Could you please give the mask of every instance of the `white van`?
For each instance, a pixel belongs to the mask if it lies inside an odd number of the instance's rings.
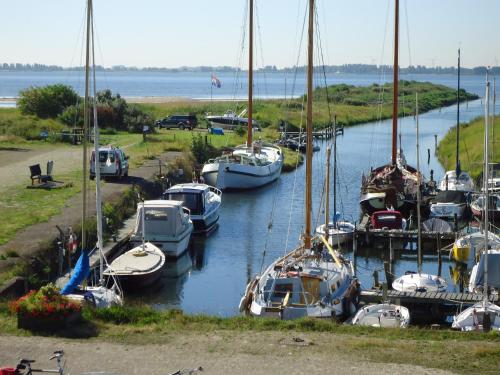
[[[99,156],[100,173],[101,177],[113,176],[119,179],[123,176],[128,177],[129,165],[128,160],[129,158],[119,147],[107,146],[105,147],[100,147],[98,152]],[[95,177],[95,150],[92,153],[90,164],[90,178],[92,181]]]

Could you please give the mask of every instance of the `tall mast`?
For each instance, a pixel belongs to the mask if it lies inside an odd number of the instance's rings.
[[[491,125],[492,129],[492,139],[493,137],[492,143],[493,147],[492,148],[492,161],[495,162],[496,158],[495,159],[496,154],[495,153],[496,147],[495,126],[495,118],[496,98],[496,78],[497,77],[493,76],[493,98],[492,121]]]
[[[489,161],[488,155],[489,131],[489,111],[490,89],[490,85],[489,78],[487,72],[486,84],[485,107],[485,128],[484,151],[484,157],[483,188],[485,193],[484,208],[484,219],[485,223],[484,238],[485,259],[484,268],[484,292],[483,290],[484,301],[487,302],[488,300],[488,252],[489,214],[489,193],[488,189]]]
[[[395,22],[394,45],[394,52],[393,75],[393,106],[392,129],[392,164],[395,165],[397,156],[397,144],[398,112],[398,60],[399,38],[399,0],[395,0]]]
[[[100,175],[100,168],[95,168],[96,182],[96,213],[97,235],[97,244],[100,262],[99,264],[100,274],[99,272],[101,286],[104,282],[103,275],[104,268],[103,249],[102,206],[101,192]],[[91,12],[91,47],[92,63],[93,85],[93,114],[94,136],[94,153],[96,160],[96,166],[99,153],[99,132],[97,114],[97,98],[95,64],[95,49],[93,18],[93,11],[92,0],[89,0]]]
[[[90,41],[91,14],[92,0],[87,0],[87,15],[86,46],[85,84],[84,111],[83,143],[83,161],[82,172],[83,176],[82,197],[82,240],[81,238],[82,245],[82,249],[85,249],[87,245],[86,240],[85,222],[87,214],[87,141],[90,117],[89,114],[89,81],[90,47],[89,49]],[[95,168],[97,171],[98,156],[96,154]]]
[[[458,49],[458,74],[457,95],[457,115],[456,136],[456,173],[457,179],[458,179],[460,172],[459,148],[459,144],[460,116],[460,65],[460,49]]]
[[[252,147],[252,130],[253,110],[253,22],[254,0],[249,0],[249,56],[248,79],[248,118],[247,141],[247,147]]]
[[[334,118],[334,127],[333,131],[334,143],[334,147],[333,151],[334,155],[334,167],[333,171],[334,175],[334,181],[333,186],[334,200],[333,211],[334,223],[336,223],[337,205],[336,191],[337,185],[337,156],[336,127],[336,115]]]
[[[420,179],[421,174],[420,174],[419,151],[419,116],[418,97],[418,93],[416,93],[416,149],[417,177],[418,181],[417,188],[417,221],[418,235],[417,239],[418,261],[418,273],[420,274],[422,271],[422,265],[421,232],[421,212],[420,214],[421,196],[420,188],[421,184]]]
[[[327,148],[326,163],[326,178],[325,183],[326,187],[325,210],[325,233],[324,237],[328,240],[329,234],[329,205],[330,201],[329,197],[330,193],[330,185],[329,187],[330,179],[330,161],[331,151],[330,147]]]
[[[306,126],[306,173],[305,206],[305,217],[306,221],[304,237],[304,245],[306,249],[311,249],[311,217],[312,195],[312,101],[313,91],[312,87],[313,83],[313,46],[314,4],[314,0],[309,0],[309,11],[308,34],[308,52],[307,75],[307,103]]]

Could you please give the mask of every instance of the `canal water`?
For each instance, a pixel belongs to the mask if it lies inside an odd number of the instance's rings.
[[[191,252],[175,262],[169,262],[161,288],[139,298],[160,309],[180,308],[187,313],[204,313],[222,316],[238,315],[238,304],[248,281],[276,258],[298,245],[304,222],[304,182],[305,166],[301,165],[294,172],[284,173],[278,181],[270,185],[254,191],[224,193],[218,229],[207,238],[194,238]],[[390,141],[391,121],[384,121],[377,123],[370,123],[346,129],[345,134],[338,137],[338,166],[339,180],[337,200],[337,208],[347,219],[358,220],[359,216],[358,198],[362,172],[366,173],[370,167],[384,164],[390,160]],[[456,122],[456,106],[451,106],[420,115],[420,160],[421,168],[427,179],[432,169],[436,180],[442,177],[444,170],[435,157],[435,134],[438,142]],[[355,261],[358,275],[363,288],[371,288],[373,270],[383,270],[383,261],[388,258],[388,250],[359,250]],[[325,152],[328,141],[318,142],[321,149],[313,155],[313,225],[321,223],[323,213],[319,209],[325,173]],[[415,135],[415,121],[413,117],[400,119],[401,141],[409,164],[416,165]],[[400,275],[409,270],[416,271],[416,251],[407,251],[396,259],[393,269],[394,275]],[[481,99],[461,106],[461,121],[471,120],[484,113]],[[456,267],[444,255],[442,274],[448,282],[450,292],[459,290],[451,279],[449,267]],[[437,255],[424,255],[423,272],[437,273]],[[426,155],[429,148],[431,156],[428,164]],[[352,254],[349,249],[345,254],[352,259]],[[382,282],[385,276],[380,272]]]

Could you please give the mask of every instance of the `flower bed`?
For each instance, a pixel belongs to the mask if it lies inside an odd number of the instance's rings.
[[[11,312],[17,314],[18,320],[18,328],[22,328],[32,330],[52,331],[68,327],[68,325],[77,321],[81,318],[81,305],[70,301],[67,297],[61,295],[59,289],[52,284],[48,284],[37,291],[33,290],[24,296],[10,304],[10,308]]]

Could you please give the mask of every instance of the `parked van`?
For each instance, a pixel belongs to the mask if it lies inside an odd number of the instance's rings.
[[[129,157],[125,155],[124,151],[117,147],[109,146],[100,147],[98,152],[99,156],[100,173],[101,177],[113,176],[119,179],[123,176],[128,177],[129,165],[128,161]],[[90,178],[92,181],[95,177],[95,150],[92,153],[90,164]]]

